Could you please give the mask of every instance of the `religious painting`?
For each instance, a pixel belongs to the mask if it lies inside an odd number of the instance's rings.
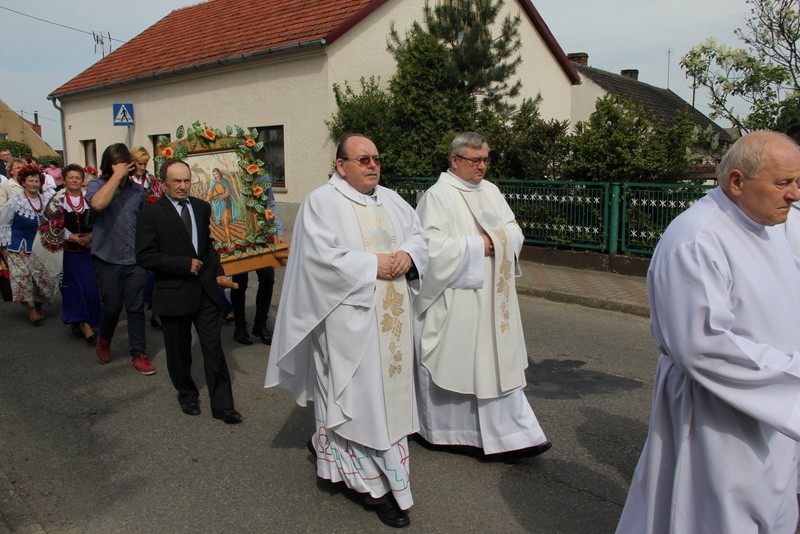
[[[271,180],[262,162],[255,154],[264,146],[257,140],[258,131],[244,129],[239,126],[227,127],[225,132],[197,121],[188,127],[180,126],[176,133],[176,141],[170,143],[167,137],[160,138],[156,162],[162,163],[168,159],[180,159],[188,164],[192,172],[191,195],[209,202],[212,210],[210,230],[225,271],[229,275],[264,267],[285,265],[288,254],[287,245],[275,245],[274,215],[267,205],[267,191]]]
[[[212,208],[211,233],[215,241],[223,244],[246,240],[247,222],[246,198],[242,193],[238,170],[237,157],[233,151],[192,155],[183,159],[190,165],[192,173],[191,195],[209,202]]]

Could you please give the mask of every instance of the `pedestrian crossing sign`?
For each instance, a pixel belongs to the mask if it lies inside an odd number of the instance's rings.
[[[132,103],[116,103],[112,104],[113,116],[113,122],[114,126],[134,126],[134,108]]]

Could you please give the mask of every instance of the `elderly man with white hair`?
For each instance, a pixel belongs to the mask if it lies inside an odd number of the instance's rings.
[[[732,146],[717,168],[719,186],[670,223],[656,249],[647,275],[652,334],[661,354],[657,367],[649,432],[618,527],[621,533],[686,532],[751,532],[794,533],[797,526],[797,442],[800,438],[800,305],[797,261],[792,254],[782,226],[793,202],[799,200],[800,148],[789,138],[779,133],[762,131],[745,135]]]

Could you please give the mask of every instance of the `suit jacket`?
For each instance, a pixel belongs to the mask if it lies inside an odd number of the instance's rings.
[[[156,275],[152,300],[153,314],[170,316],[194,314],[199,310],[203,290],[217,305],[222,306],[221,292],[216,282],[216,277],[224,274],[210,234],[210,204],[193,196],[189,198],[194,214],[197,227],[199,252],[195,252],[191,239],[178,212],[165,194],[158,201],[144,206],[138,217],[136,232],[136,259],[138,264]],[[193,257],[204,262],[198,274],[191,274],[190,268]]]

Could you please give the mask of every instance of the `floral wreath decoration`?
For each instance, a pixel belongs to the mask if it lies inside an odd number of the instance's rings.
[[[268,198],[266,189],[258,184],[271,181],[264,167],[265,162],[257,158],[256,153],[263,149],[264,143],[257,140],[258,133],[257,129],[247,130],[238,125],[226,127],[225,132],[217,128],[210,127],[196,120],[190,127],[179,126],[175,133],[177,141],[173,143],[165,136],[160,136],[158,141],[160,152],[153,160],[158,163],[162,163],[169,159],[182,160],[191,155],[217,150],[231,150],[236,153],[238,166],[243,170],[240,176],[240,189],[245,201],[246,210],[254,216],[255,226],[245,239],[235,239],[231,242],[214,241],[214,245],[221,259],[232,257],[239,258],[275,250],[276,234],[277,230],[274,223],[274,213],[266,205]]]

